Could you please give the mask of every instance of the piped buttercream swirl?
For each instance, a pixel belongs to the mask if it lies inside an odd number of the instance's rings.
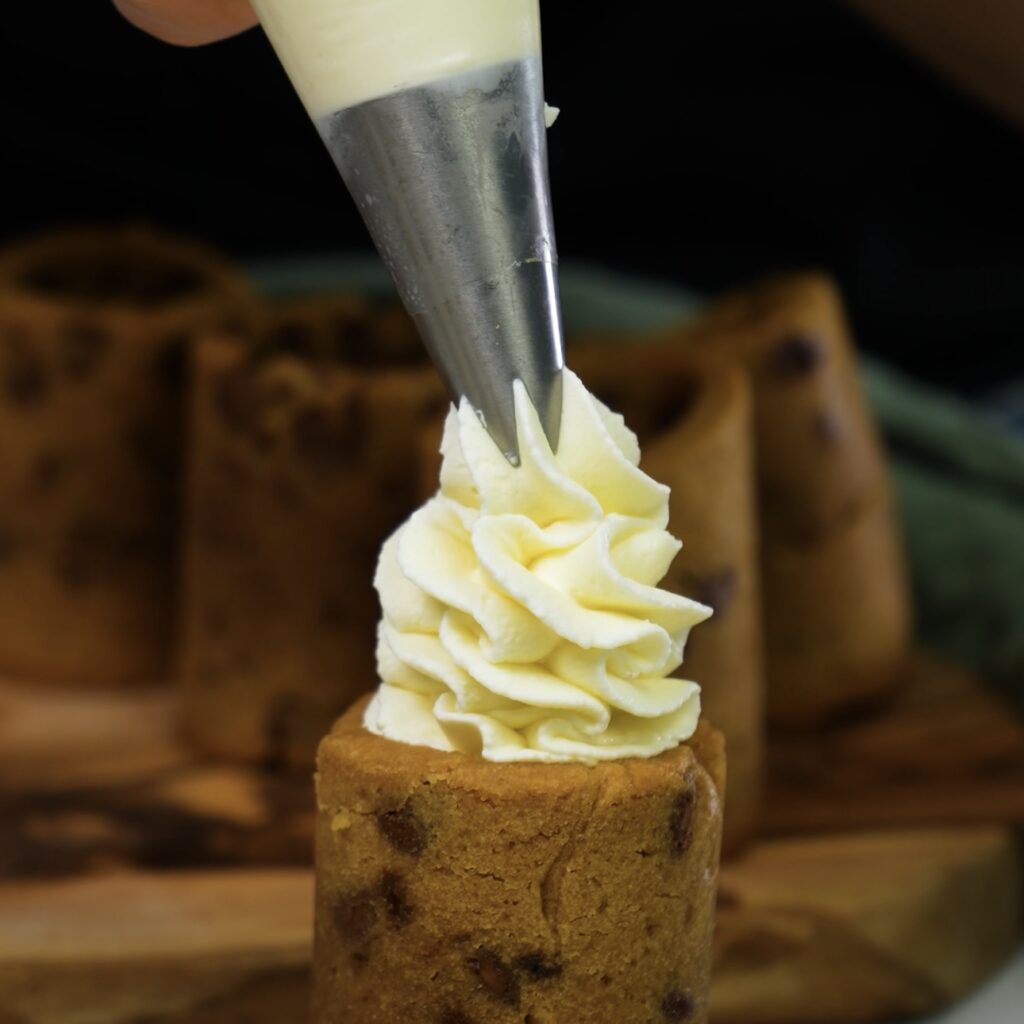
[[[390,537],[382,549],[375,581],[384,613],[378,635],[379,687],[364,716],[369,730],[398,741],[479,754],[492,761],[583,761],[655,756],[691,736],[701,710],[698,684],[671,676],[681,663],[688,631],[712,613],[702,604],[657,587],[681,545],[667,530],[669,490],[641,471],[637,437],[567,369],[558,451],[553,453],[522,383],[514,385],[520,464],[510,465],[467,402],[451,410],[445,425],[440,490]]]

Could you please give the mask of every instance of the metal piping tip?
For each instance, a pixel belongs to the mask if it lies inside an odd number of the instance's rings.
[[[553,449],[557,448],[561,408],[561,374],[564,350],[557,280],[557,257],[549,190],[541,60],[533,56],[391,94],[335,113],[318,121],[319,129],[453,398],[467,397],[496,442],[513,464],[519,460],[511,384],[520,378],[537,409]]]
[[[518,429],[514,405],[514,389],[511,384],[501,393],[490,393],[482,400],[475,400],[467,393],[468,399],[498,447],[513,465],[519,465]],[[562,402],[562,377],[560,369],[553,375],[531,382],[523,381],[553,451],[557,451],[559,436]]]
[[[490,300],[510,298],[515,302],[517,315],[498,320],[488,337],[480,326],[474,338],[466,339],[461,326],[479,296],[472,287],[463,292],[464,303],[456,309],[413,314],[430,353],[454,398],[466,397],[499,447],[513,464],[518,464],[518,445],[513,390],[513,381],[521,379],[539,416],[553,450],[557,450],[561,413],[563,356],[556,269],[553,263],[537,261],[514,266],[491,291]]]

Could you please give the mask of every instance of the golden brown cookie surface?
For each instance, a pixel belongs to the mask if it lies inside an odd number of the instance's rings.
[[[703,723],[693,741],[653,759],[582,765],[493,764],[476,757],[393,743],[362,729],[362,702],[349,711],[321,746],[318,767],[318,848],[314,1020],[319,1024],[379,1022],[537,1022],[705,1021],[721,821],[718,787],[725,779],[721,736]]]

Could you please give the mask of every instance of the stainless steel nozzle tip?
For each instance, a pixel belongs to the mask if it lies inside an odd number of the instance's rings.
[[[431,354],[454,397],[465,396],[478,411],[495,441],[513,462],[519,458],[511,384],[521,378],[539,413],[553,447],[557,446],[561,408],[562,332],[557,279],[557,258],[548,180],[542,70],[539,56],[511,62],[395,93],[337,112],[320,120],[317,125]]]

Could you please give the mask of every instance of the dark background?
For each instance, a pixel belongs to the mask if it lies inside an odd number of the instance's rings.
[[[973,395],[997,386],[1021,368],[1016,342],[1024,327],[1024,134],[965,97],[838,3],[827,0],[722,0],[678,4],[637,0],[627,8],[543,2],[547,94],[564,112],[551,136],[552,181],[561,254],[713,292],[783,268],[819,266],[834,272],[845,290],[861,345],[928,379]],[[62,4],[14,3],[0,48],[0,90],[6,206],[0,230],[4,240],[48,225],[140,219],[204,237],[241,257],[369,248],[358,217],[264,37],[257,31],[205,50],[174,50],[123,24],[105,0]]]

